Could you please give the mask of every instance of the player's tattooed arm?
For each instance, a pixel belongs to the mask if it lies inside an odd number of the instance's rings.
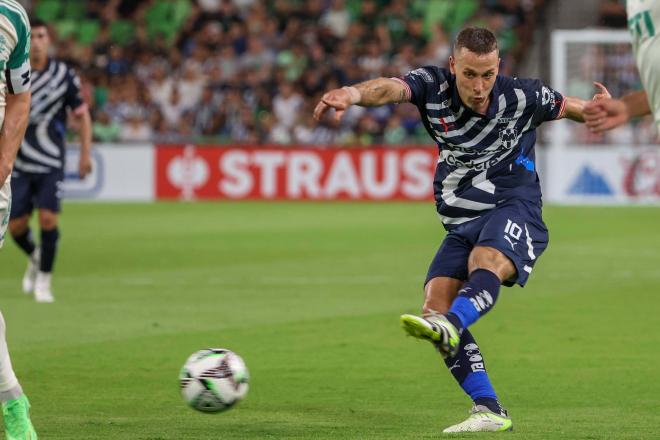
[[[408,101],[406,88],[402,82],[391,78],[378,78],[360,83],[353,86],[360,92],[360,101],[356,103],[362,106],[376,106],[393,103],[400,103]]]
[[[407,91],[403,82],[389,78],[378,78],[350,86],[332,90],[324,94],[314,110],[314,118],[319,121],[330,108],[335,108],[335,120],[340,120],[347,108],[352,105],[369,106],[376,106],[393,103],[399,103],[408,101]]]

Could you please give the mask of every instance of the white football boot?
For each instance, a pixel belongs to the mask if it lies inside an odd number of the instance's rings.
[[[50,303],[54,302],[54,299],[51,288],[51,274],[39,271],[36,278],[34,290],[34,297],[37,302],[46,303]]]
[[[22,289],[25,294],[30,294],[34,292],[36,279],[40,264],[40,250],[37,248],[28,259],[27,267],[23,277],[22,284]]]
[[[493,412],[485,406],[481,405],[476,405],[470,410],[470,415],[465,421],[447,428],[442,433],[482,432],[495,432],[512,431],[513,427],[511,418],[506,414],[498,414]]]

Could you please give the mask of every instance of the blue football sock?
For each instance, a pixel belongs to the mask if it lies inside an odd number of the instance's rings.
[[[482,398],[478,398],[474,400],[475,405],[481,405],[485,406],[493,412],[497,414],[508,415],[497,398],[492,398],[484,397]]]
[[[57,228],[50,230],[41,230],[41,254],[40,271],[49,273],[52,272],[56,253],[57,243],[59,236],[59,232]]]
[[[32,238],[31,230],[29,227],[24,234],[17,236],[12,236],[17,245],[30,257],[34,251],[36,246]]]
[[[498,277],[493,272],[483,269],[477,269],[471,273],[468,280],[459,292],[450,309],[447,317],[457,328],[459,332],[473,324],[493,307],[498,297],[501,283]]]
[[[504,414],[486,370],[485,363],[482,355],[472,335],[469,330],[464,329],[460,340],[460,347],[456,357],[445,359],[445,363],[456,380],[465,392],[478,405],[483,405],[487,407],[492,411],[499,414]]]

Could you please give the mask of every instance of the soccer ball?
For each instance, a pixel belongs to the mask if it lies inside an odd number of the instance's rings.
[[[184,399],[191,407],[199,411],[211,413],[224,411],[230,408],[244,398],[247,394],[249,374],[245,364],[241,357],[230,350],[219,348],[201,350],[191,355],[184,364],[179,375],[181,391]]]

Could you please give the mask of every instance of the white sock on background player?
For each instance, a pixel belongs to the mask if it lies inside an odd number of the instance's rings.
[[[40,264],[40,252],[39,248],[35,248],[31,255],[28,258],[28,264],[23,278],[22,285],[23,293],[30,294],[34,292],[36,279]]]

